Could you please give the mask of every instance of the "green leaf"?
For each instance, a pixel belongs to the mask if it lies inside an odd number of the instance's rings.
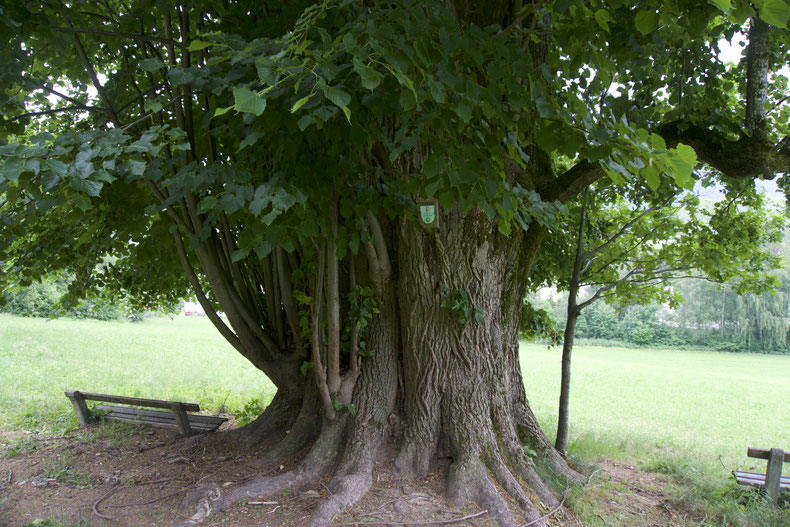
[[[275,72],[276,64],[273,60],[268,57],[263,56],[256,59],[256,68],[259,79],[265,84],[270,85],[275,84],[276,76]]]
[[[442,104],[446,101],[446,94],[443,85],[435,80],[429,79],[428,83],[431,95],[436,102]]]
[[[598,9],[594,14],[596,21],[605,31],[609,32],[610,30],[608,23],[609,22],[613,21],[611,16],[607,10],[603,9]]]
[[[126,159],[123,163],[125,169],[130,173],[135,176],[142,176],[145,172],[146,166],[146,162],[142,160],[136,159]]]
[[[788,18],[790,18],[790,7],[785,0],[756,0],[755,3],[758,9],[758,13],[761,19],[767,23],[784,29],[787,25]]]
[[[400,94],[399,100],[402,107],[405,111],[410,111],[416,106],[417,102],[413,92],[408,89],[403,89]]]
[[[439,195],[438,199],[440,204],[444,209],[449,210],[451,209],[455,202],[455,195],[451,190],[447,190]]]
[[[350,117],[351,119],[351,110],[347,107],[341,107],[341,109],[343,112],[346,118],[349,123],[351,122]]]
[[[563,144],[565,135],[561,131],[561,127],[555,121],[551,126],[545,127],[536,134],[536,143],[545,153],[551,153],[558,149]]]
[[[650,137],[650,144],[652,149],[658,151],[665,151],[667,148],[665,140],[660,135],[653,133]]]
[[[686,161],[677,157],[673,157],[669,159],[669,164],[673,172],[677,184],[682,187],[686,188],[693,187],[693,180],[691,177],[693,170],[693,166]]]
[[[374,90],[381,82],[383,77],[377,71],[365,64],[358,58],[354,56],[353,63],[355,72],[360,76],[363,87],[369,90]]]
[[[297,125],[300,131],[304,131],[309,125],[314,123],[315,119],[313,115],[305,114],[297,121]]]
[[[472,116],[473,106],[471,102],[465,100],[461,100],[452,107],[453,111],[466,123],[470,121]]]
[[[660,177],[658,171],[652,166],[647,166],[639,172],[646,181],[648,185],[652,190],[656,190],[660,183]]]
[[[72,179],[70,182],[71,187],[80,192],[89,196],[93,196],[95,197],[99,196],[103,183],[100,182],[82,179]]]
[[[697,164],[697,157],[696,153],[693,148],[680,142],[676,148],[677,153],[680,158],[685,161],[689,164],[693,166]]]
[[[233,106],[228,106],[230,107],[218,108],[216,109],[214,113],[213,117],[217,117],[223,115],[235,107]]]
[[[190,44],[187,49],[189,51],[198,51],[206,48],[210,46],[210,44],[206,42],[198,40],[193,40]]]
[[[731,0],[709,0],[709,3],[719,8],[721,11],[725,13],[729,11],[731,7]]]
[[[247,87],[241,86],[243,87],[234,87],[233,91],[235,103],[234,106],[237,111],[245,113],[251,113],[259,117],[264,111],[266,107],[266,100],[258,95]]]
[[[144,112],[159,112],[163,107],[162,102],[157,99],[147,99],[144,104]]]
[[[68,168],[66,164],[58,160],[54,159],[45,159],[43,163],[43,167],[46,171],[51,172],[61,178],[65,176],[67,172]]]
[[[92,204],[90,198],[83,194],[77,193],[79,194],[74,194],[70,197],[75,203],[79,209],[85,212],[92,208]]]
[[[23,166],[23,160],[19,158],[12,158],[4,163],[2,167],[0,167],[0,178],[12,181],[16,181],[21,173]]]
[[[654,11],[639,11],[636,15],[635,25],[638,31],[644,35],[646,35],[654,31],[658,27],[659,21],[659,14]],[[728,2],[730,0],[723,0]]]
[[[540,116],[544,118],[552,118],[556,117],[557,113],[555,108],[550,104],[542,97],[539,97],[536,101],[536,107]]]
[[[290,113],[294,113],[300,109],[305,103],[307,103],[312,96],[312,94],[311,94],[304,97],[303,97],[294,103],[290,110]]]
[[[333,103],[340,108],[344,108],[347,107],[351,100],[351,96],[346,92],[336,86],[329,86],[323,81],[318,83],[326,97]]]
[[[155,72],[165,67],[165,64],[161,60],[154,58],[148,58],[140,61],[139,66],[143,71],[150,72]]]
[[[303,376],[307,376],[308,372],[313,366],[313,362],[311,361],[304,361],[300,367],[300,370]]]
[[[174,85],[190,85],[197,77],[197,71],[193,68],[172,67],[167,73],[168,78]]]
[[[239,145],[238,152],[248,146],[252,146],[264,135],[261,133],[256,131],[252,131],[247,134],[244,140],[241,141]]]

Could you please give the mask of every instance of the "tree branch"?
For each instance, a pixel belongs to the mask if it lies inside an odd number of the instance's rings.
[[[749,135],[767,141],[766,124],[767,111],[765,107],[767,101],[770,52],[769,45],[769,26],[756,15],[750,19],[749,44],[747,52],[747,78],[745,127]]]
[[[210,320],[224,338],[238,351],[247,358],[248,355],[237,335],[220,318],[207,298],[190,262],[181,236],[178,232],[174,231],[173,236],[175,241],[178,254],[183,268],[199,302]]]
[[[316,383],[326,416],[329,420],[334,420],[336,416],[336,412],[332,403],[327,384],[327,376],[321,358],[320,348],[321,344],[320,328],[321,308],[323,293],[323,287],[325,264],[326,243],[324,239],[321,247],[318,261],[320,262],[319,266],[316,286],[313,293],[311,309],[312,309],[311,323],[312,327],[311,355]]]
[[[75,45],[96,90],[104,105],[105,109],[110,116],[111,120],[116,127],[120,127],[121,123],[111,103],[104,90],[104,88],[98,78],[94,68],[79,37],[79,33],[75,31],[74,36]],[[63,16],[69,26],[74,28],[64,12]]]
[[[104,108],[94,107],[88,107],[81,105],[77,106],[72,106],[60,108],[31,112],[30,112],[16,116],[7,120],[7,122],[10,122],[23,119],[29,117],[33,117],[43,115],[48,115],[61,112],[75,110],[93,111],[96,112],[105,113]]]
[[[646,215],[651,212],[662,209],[670,204],[676,196],[674,194],[668,199],[659,205],[654,206],[646,209],[641,213],[625,224],[623,226],[619,231],[612,235],[600,245],[583,255],[584,258],[591,259],[596,254],[607,247],[626,232],[632,226],[639,221]]]
[[[295,343],[300,350],[304,350],[304,343],[300,334],[298,310],[293,296],[288,265],[282,248],[278,246],[275,250],[276,264],[279,281],[281,299],[285,312],[287,321],[293,335]],[[323,266],[323,260],[320,265]]]
[[[327,385],[330,393],[335,394],[340,387],[341,382],[339,370],[340,352],[340,313],[339,290],[339,274],[338,270],[339,264],[335,240],[338,230],[337,208],[333,201],[330,211],[331,237],[327,243],[327,277],[326,281],[328,349],[327,366],[328,374]]]
[[[119,38],[147,41],[163,43],[185,49],[189,46],[172,39],[141,34],[135,34],[90,28],[80,27],[53,27],[53,31],[70,32],[77,34],[89,34]]]
[[[574,198],[593,183],[605,175],[605,173],[599,164],[583,160],[578,163],[564,173],[541,186],[536,189],[538,193],[543,201],[558,201],[565,203]]]

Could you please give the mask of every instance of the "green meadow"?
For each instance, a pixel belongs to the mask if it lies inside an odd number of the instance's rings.
[[[276,391],[268,378],[252,366],[222,338],[207,319],[202,317],[153,318],[140,322],[108,322],[89,320],[23,318],[0,314],[0,428],[42,430],[69,427],[76,424],[71,404],[62,391],[69,389],[143,397],[200,402],[202,408],[215,412],[222,411],[241,412],[249,401],[268,402]]]
[[[723,524],[775,525],[776,520],[742,488],[735,487],[728,470],[736,467],[764,469],[764,462],[746,458],[746,446],[790,448],[790,356],[591,347],[578,346],[574,351],[570,431],[570,457],[583,465],[593,465],[598,457],[624,460],[645,470],[668,474],[676,484],[672,492],[700,516],[752,518]],[[157,318],[135,323],[64,319],[46,320],[0,315],[0,431],[0,449],[13,456],[15,438],[22,432],[58,434],[76,427],[76,418],[63,390],[72,389],[153,398],[197,401],[210,412],[230,412],[249,420],[274,395],[274,386],[220,337],[206,317]],[[521,349],[524,378],[530,403],[549,437],[553,438],[559,393],[560,349],[524,343]],[[589,518],[599,518],[595,499],[580,497],[573,506]],[[742,507],[751,500],[748,512]]]
[[[583,457],[599,454],[617,457],[628,455],[643,459],[669,457],[687,458],[701,464],[731,467],[753,465],[756,461],[746,457],[746,446],[790,448],[790,356],[715,352],[586,347],[579,346],[573,352],[570,421],[570,452]],[[550,437],[554,434],[559,395],[561,349],[522,343],[521,358],[527,393],[534,411]]]

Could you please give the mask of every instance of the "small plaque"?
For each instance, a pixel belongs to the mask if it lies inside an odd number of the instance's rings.
[[[438,227],[438,203],[434,200],[428,200],[426,201],[418,201],[417,204],[419,213],[418,215],[421,222],[425,227],[432,229]]]

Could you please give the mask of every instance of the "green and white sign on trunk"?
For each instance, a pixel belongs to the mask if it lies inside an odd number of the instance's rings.
[[[419,211],[419,218],[423,225],[429,228],[436,228],[438,225],[438,206],[436,200],[431,200],[429,201],[418,201],[417,204]]]

